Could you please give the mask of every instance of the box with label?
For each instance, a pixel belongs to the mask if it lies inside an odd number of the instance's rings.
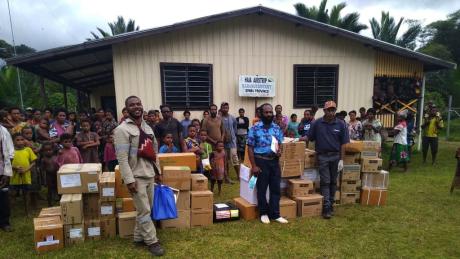
[[[292,198],[301,197],[307,196],[313,194],[314,192],[313,182],[311,180],[293,179],[289,179],[288,182],[288,188],[287,192],[288,196]]]
[[[379,158],[380,156],[380,152],[374,151],[364,151],[360,153],[360,158],[361,160],[365,158]]]
[[[78,224],[83,222],[83,207],[82,194],[65,194],[61,196],[60,204],[62,215],[63,224],[65,225],[70,224]]]
[[[256,188],[251,189],[249,186],[249,182],[251,177],[250,168],[249,168],[244,165],[240,165],[240,196],[244,199],[251,204],[257,205],[257,193]]]
[[[341,200],[340,204],[352,204],[359,203],[360,197],[360,192],[341,192]]]
[[[240,197],[236,197],[238,198],[234,198],[233,200],[237,208],[239,209],[240,213],[240,217],[245,220],[250,220],[257,219],[259,216],[258,212],[257,205],[251,204],[244,199]]]
[[[99,180],[100,200],[103,201],[115,201],[116,198],[115,193],[115,173],[113,172],[104,172],[100,175]]]
[[[100,201],[99,204],[99,218],[103,219],[104,218],[114,218],[115,216],[115,202],[107,201]]]
[[[350,142],[346,144],[345,145],[345,152],[359,153],[359,152],[363,151],[364,147],[363,141],[354,140],[350,140]]]
[[[362,141],[363,145],[363,147],[362,151],[371,151],[380,152],[381,150],[381,143],[377,141]]]
[[[362,189],[361,200],[361,204],[363,205],[378,206],[384,206],[386,203],[388,192],[386,189],[381,189],[364,187]]]
[[[97,193],[93,194],[83,194],[83,213],[85,220],[88,219],[94,219],[99,218],[99,195],[100,194]]]
[[[136,209],[132,198],[117,198],[116,201],[116,209],[117,213],[126,212],[136,211]]]
[[[191,174],[191,190],[194,191],[203,191],[208,190],[208,178],[202,174]]]
[[[196,165],[197,165],[196,160],[196,156],[193,152],[190,152],[186,153],[169,153],[159,154],[157,155],[160,165],[162,171],[163,171],[165,166],[171,166],[188,167],[191,171],[195,171],[197,170]]]
[[[34,228],[34,238],[35,248],[37,252],[44,252],[48,251],[57,250],[63,248],[64,246],[63,225],[60,217],[56,216],[51,216],[53,217],[33,218]]]
[[[297,205],[295,201],[290,199],[286,197],[282,197],[281,196],[279,205],[280,209],[280,216],[285,218],[288,219],[296,218],[297,214]]]
[[[160,223],[160,228],[163,229],[185,229],[190,228],[190,217],[191,215],[190,210],[177,210],[177,215],[179,216],[175,219],[163,220]]]
[[[191,198],[191,209],[194,210],[212,210],[213,206],[213,192],[209,191],[192,191],[190,192]]]
[[[78,223],[80,224],[76,224],[64,225],[64,229],[65,245],[66,247],[75,244],[79,243],[83,243],[85,239],[85,232],[84,223]]]
[[[359,164],[347,164],[349,165],[344,165],[343,168],[341,178],[342,181],[354,180],[358,180],[360,179],[361,169],[361,165]]]
[[[132,197],[122,177],[119,165],[118,164],[115,168],[115,193],[117,198],[130,198]]]
[[[305,157],[304,168],[307,169],[311,168],[315,168],[318,166],[317,161],[316,153],[314,150],[306,149],[305,150]]]
[[[361,180],[346,180],[341,182],[341,192],[359,192],[361,189]]]
[[[357,153],[345,152],[345,154],[343,160],[344,165],[355,164],[359,164],[360,162],[361,153]]]
[[[47,217],[57,216],[61,217],[62,213],[61,207],[59,206],[54,207],[42,208],[38,216],[38,218]]]
[[[301,175],[304,170],[304,159],[292,159],[290,160],[280,160],[279,163],[281,171],[281,177],[285,178],[290,177],[297,177]]]
[[[312,194],[312,195],[304,197],[300,197],[296,198],[297,208],[297,216],[302,217],[307,217],[320,216],[322,211],[323,198],[324,197],[318,194]]]
[[[101,218],[100,221],[101,237],[106,238],[112,238],[116,237],[116,218]]]
[[[318,180],[319,182],[319,173],[317,169],[316,168],[314,169],[304,169],[300,178],[304,180],[310,180],[314,182]]]
[[[389,184],[389,172],[384,170],[380,170],[379,172],[375,173],[363,173],[362,176],[362,183],[363,187],[376,188],[383,189],[387,189]]]
[[[183,166],[166,166],[163,168],[162,179],[162,184],[166,185],[173,188],[180,190],[190,190],[191,186],[191,172],[189,167]]]
[[[361,171],[367,173],[376,173],[381,171],[382,169],[382,159],[378,158],[363,158],[362,161],[362,166]]]
[[[191,227],[197,227],[208,226],[213,224],[213,212],[212,208],[208,210],[191,210],[190,223]]]
[[[176,206],[177,210],[190,210],[191,204],[191,202],[190,191],[180,191],[176,202]]]
[[[134,212],[123,212],[118,214],[118,233],[121,238],[132,238],[134,234],[135,223],[136,221],[137,212],[133,211]]]
[[[79,193],[98,193],[98,178],[102,167],[100,163],[85,163],[83,164],[68,164],[62,165],[57,173],[57,184],[59,194]]]
[[[213,205],[213,223],[230,221],[239,220],[240,217],[239,210],[236,206],[230,203],[217,203]]]
[[[86,220],[86,218],[84,223],[85,229],[85,239],[88,240],[100,240],[101,238],[101,233],[100,220],[98,219],[92,219]]]

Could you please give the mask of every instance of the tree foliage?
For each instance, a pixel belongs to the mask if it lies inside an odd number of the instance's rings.
[[[124,18],[122,16],[118,16],[116,21],[107,23],[110,29],[110,32],[106,32],[106,31],[98,27],[97,26],[97,31],[98,31],[100,35],[96,33],[92,32],[90,32],[93,38],[87,38],[88,41],[103,38],[110,37],[115,35],[122,34],[128,32],[137,31],[141,28],[138,28],[140,27],[135,25],[135,20],[129,19],[127,23],[126,23]]]

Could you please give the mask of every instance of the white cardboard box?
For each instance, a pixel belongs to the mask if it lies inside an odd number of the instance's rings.
[[[258,204],[257,199],[257,190],[255,186],[254,189],[250,189],[249,186],[249,181],[251,177],[250,168],[246,167],[245,165],[241,164],[240,169],[240,197],[244,199],[251,204],[256,205]],[[267,203],[269,200],[269,190],[267,187],[267,193],[266,198],[267,196]]]

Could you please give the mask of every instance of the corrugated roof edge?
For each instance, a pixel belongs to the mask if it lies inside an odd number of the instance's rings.
[[[89,41],[78,44],[60,47],[20,56],[7,59],[7,64],[21,66],[21,63],[25,63],[39,61],[40,59],[52,56],[66,55],[70,53],[102,48],[115,44],[131,40],[163,33],[207,23],[216,22],[222,20],[249,14],[265,14],[270,15],[293,22],[300,25],[326,32],[333,35],[337,35],[360,42],[380,50],[411,58],[416,59],[433,68],[427,70],[448,69],[455,69],[457,65],[453,63],[395,45],[385,42],[367,37],[359,34],[326,24],[277,10],[262,6],[256,6],[254,7],[246,8],[227,12],[203,17],[160,27],[121,34],[107,38]]]

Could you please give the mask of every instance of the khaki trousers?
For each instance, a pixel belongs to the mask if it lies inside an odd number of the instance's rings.
[[[156,233],[156,230],[151,218],[151,209],[153,198],[153,194],[154,178],[135,178],[137,185],[138,192],[132,195],[135,207],[137,211],[137,215],[135,227],[134,232],[134,241],[138,242],[143,241],[146,245],[150,245],[157,242],[158,240]]]

